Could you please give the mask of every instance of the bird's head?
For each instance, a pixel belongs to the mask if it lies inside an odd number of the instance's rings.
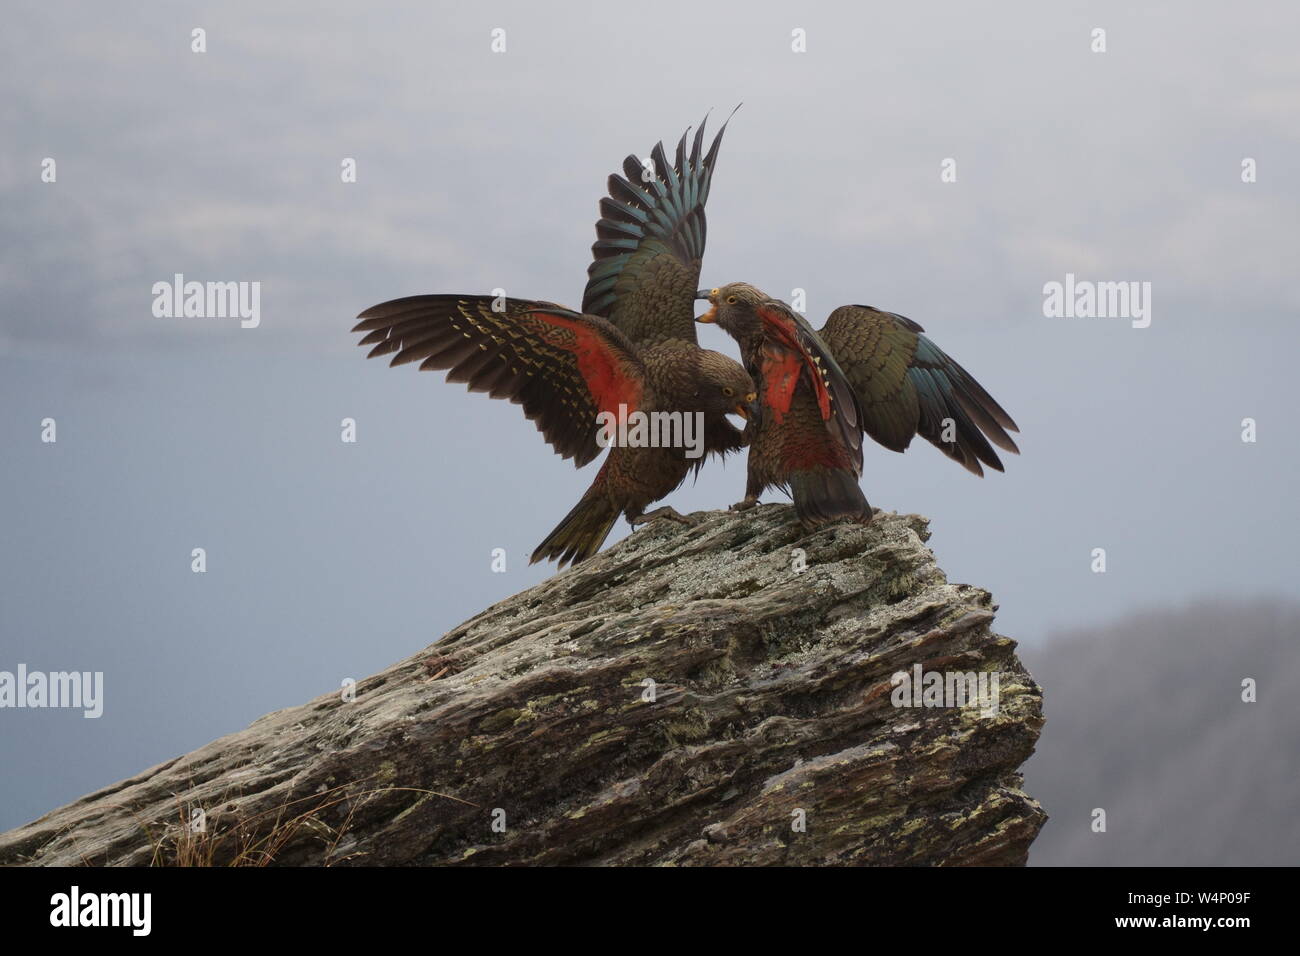
[[[712,307],[696,320],[703,323],[715,323],[735,338],[741,340],[761,334],[761,320],[757,314],[758,307],[771,298],[760,290],[744,282],[736,282],[708,290],[699,290],[696,294],[696,299],[706,299]]]
[[[718,415],[737,414],[747,420],[756,412],[757,392],[751,377],[744,367],[726,355],[712,350],[699,350],[698,355],[697,376],[700,402],[705,413]]]

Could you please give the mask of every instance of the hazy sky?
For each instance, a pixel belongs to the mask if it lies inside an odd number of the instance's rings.
[[[784,299],[804,288],[814,326],[839,303],[868,302],[912,317],[985,385],[1020,423],[1022,455],[980,482],[921,442],[904,456],[870,447],[862,486],[875,506],[930,515],[938,561],[952,578],[989,588],[1001,606],[997,628],[1022,642],[1195,596],[1294,595],[1297,447],[1294,427],[1300,136],[1300,9],[1292,4],[787,4],[541,4],[398,4],[11,4],[0,46],[0,443],[4,542],[0,549],[0,668],[105,671],[105,715],[0,710],[0,828],[9,826],[412,653],[479,609],[552,573],[525,561],[595,476],[555,457],[518,408],[441,383],[441,376],[367,362],[348,330],[362,308],[406,293],[491,291],[579,304],[604,177],[713,110],[714,125],[743,100],[726,135],[710,200],[704,285],[745,279]],[[154,317],[152,286],[178,272],[193,280],[261,282],[261,322]],[[1071,273],[1084,280],[1151,282],[1151,327],[1120,318],[1045,318],[1042,287]],[[743,495],[743,462],[736,460],[669,498],[681,510],[723,507]],[[340,442],[342,418],[357,419],[358,443]],[[194,547],[207,549],[208,573],[190,572]],[[705,330],[704,345],[736,351],[718,330]],[[1258,442],[1240,441],[1244,417],[1258,421]],[[44,418],[57,420],[57,443],[40,442]],[[356,159],[357,183],[340,182],[343,159]],[[508,572],[490,571],[496,547],[507,549]],[[1090,570],[1096,547],[1107,549],[1107,573]],[[191,52],[193,28],[205,29],[207,52]],[[506,52],[491,52],[493,29],[505,29]],[[806,53],[791,51],[793,30],[806,30]],[[1255,160],[1257,182],[1242,182],[1243,159]],[[56,160],[57,181],[41,181],[45,158]],[[952,158],[958,178],[941,182],[941,163]]]

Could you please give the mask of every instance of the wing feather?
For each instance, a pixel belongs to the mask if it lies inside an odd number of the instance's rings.
[[[834,356],[857,395],[862,413],[864,430],[877,442],[895,451],[904,451],[917,433],[976,475],[983,475],[983,466],[1005,470],[992,445],[1016,454],[1018,449],[1008,432],[1019,431],[1014,421],[972,376],[925,335],[922,327],[906,317],[859,304],[836,308],[819,333]]]
[[[597,413],[635,410],[641,402],[645,372],[628,339],[606,319],[576,312],[551,303],[480,296],[426,295],[393,300],[365,310],[353,331],[366,333],[358,344],[373,345],[368,357],[394,354],[391,366],[419,362],[420,370],[447,370],[447,380],[520,405],[556,451],[581,467],[599,455]]]
[[[688,131],[679,139],[671,160],[661,141],[650,152],[654,178],[643,182],[644,167],[638,157],[630,156],[623,161],[623,173],[609,176],[607,198],[602,198],[582,308],[585,313],[606,317],[640,347],[674,338],[696,343],[694,293],[697,289],[707,233],[704,209],[708,197],[709,185],[726,124],[717,133],[707,153],[702,156],[704,127],[702,122],[687,150]]]

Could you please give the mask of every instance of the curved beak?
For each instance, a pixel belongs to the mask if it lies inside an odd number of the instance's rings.
[[[697,321],[704,323],[714,323],[716,320],[716,305],[702,315],[697,317]],[[710,300],[711,290],[700,289],[696,292],[694,298],[697,300]]]

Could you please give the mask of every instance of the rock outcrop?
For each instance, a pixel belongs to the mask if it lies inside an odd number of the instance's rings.
[[[869,527],[835,526],[808,536],[785,505],[767,505],[746,513],[703,512],[696,527],[656,521],[585,563],[487,609],[425,650],[356,685],[354,701],[336,693],[263,717],[247,728],[0,835],[0,864],[266,863],[296,865],[466,864],[903,865],[1022,864],[1046,814],[1022,789],[1020,767],[1032,751],[1042,723],[1040,690],[1014,654],[1015,643],[991,631],[994,607],[984,590],[948,582],[926,547],[926,520],[881,512]],[[891,674],[996,672],[997,706],[898,707]]]

